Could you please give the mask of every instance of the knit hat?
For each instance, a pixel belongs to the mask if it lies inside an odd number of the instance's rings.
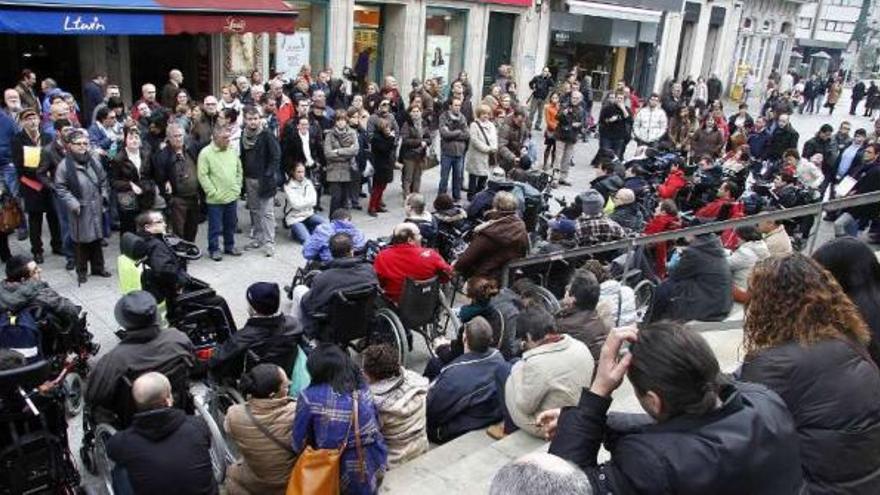
[[[558,219],[550,221],[548,225],[549,230],[557,232],[563,235],[570,236],[575,234],[576,228],[576,221],[563,217]]]
[[[280,291],[279,287],[276,283],[262,282],[258,282],[251,285],[247,290],[246,297],[249,304],[257,313],[264,315],[271,315],[277,313],[280,305]]]
[[[620,188],[616,193],[614,197],[614,203],[619,206],[631,204],[635,202],[635,196],[634,192],[630,189],[626,188]]]
[[[597,191],[591,189],[579,195],[578,198],[580,200],[582,212],[585,215],[590,217],[601,216],[605,203],[603,196]]]

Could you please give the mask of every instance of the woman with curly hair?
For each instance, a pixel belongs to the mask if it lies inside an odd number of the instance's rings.
[[[742,380],[763,384],[780,395],[790,410],[798,428],[805,482],[803,494],[835,493],[862,494],[880,494],[880,372],[869,356],[865,346],[870,340],[869,332],[857,309],[832,275],[813,260],[798,252],[784,257],[772,257],[755,264],[749,283],[751,298],[746,310],[744,330],[745,357],[741,372]]]

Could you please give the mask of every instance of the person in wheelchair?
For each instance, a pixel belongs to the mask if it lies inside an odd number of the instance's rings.
[[[68,448],[67,420],[65,412],[63,393],[48,380],[49,366],[45,360],[28,364],[24,355],[10,349],[0,349],[0,495],[16,495],[26,493],[78,493],[81,478]]]
[[[720,221],[743,216],[744,213],[742,204],[736,202],[740,192],[733,181],[725,181],[720,186],[717,192],[716,199],[697,210],[694,215],[697,218],[704,221]]]
[[[488,221],[475,228],[473,237],[467,248],[456,261],[454,270],[466,278],[476,275],[483,275],[499,278],[503,267],[509,262],[526,256],[529,248],[529,239],[525,223],[517,214],[517,201],[514,195],[508,192],[499,192],[492,200],[492,210],[486,213]]]
[[[347,209],[339,208],[332,213],[330,222],[318,226],[303,247],[303,257],[308,261],[327,263],[334,259],[330,250],[330,238],[337,233],[346,233],[351,237],[355,252],[362,250],[366,244],[366,239],[364,235],[352,222],[351,212]]]
[[[101,358],[97,363],[89,376],[85,396],[86,404],[98,417],[105,416],[107,412],[113,417],[118,417],[119,406],[116,393],[121,381],[138,373],[157,370],[165,370],[181,364],[191,371],[195,364],[193,344],[185,334],[174,328],[160,328],[158,321],[158,312],[156,300],[148,291],[134,291],[123,296],[117,303],[114,310],[115,319],[122,328],[120,343]]]
[[[333,298],[341,290],[356,290],[360,288],[379,286],[379,281],[371,264],[367,263],[360,257],[355,257],[352,237],[348,233],[341,232],[333,235],[329,240],[330,251],[333,257],[326,269],[317,274],[312,280],[310,288],[303,285],[294,288],[292,299],[292,316],[300,322],[304,333],[310,340],[318,337],[319,329],[313,315],[326,313]]]
[[[216,378],[237,380],[245,370],[245,361],[251,359],[261,363],[275,364],[283,369],[289,375],[297,358],[298,348],[302,333],[299,323],[293,317],[279,313],[280,301],[280,288],[276,283],[258,282],[251,285],[246,292],[249,318],[244,327],[232,335],[216,349],[208,363],[211,372]]]
[[[411,193],[406,198],[404,207],[405,217],[404,222],[412,223],[418,226],[422,239],[423,245],[431,247],[435,247],[437,242],[437,237],[438,225],[436,220],[433,215],[426,211],[426,205],[424,196],[419,193]]]
[[[6,278],[0,285],[0,311],[3,315],[0,319],[0,347],[14,349],[22,353],[29,361],[42,357],[42,343],[52,341],[52,335],[70,328],[78,321],[81,308],[57,292],[41,279],[41,269],[30,255],[15,255],[8,260],[5,268]],[[2,332],[10,326],[17,326],[25,332]],[[22,317],[25,311],[29,317]]]
[[[205,283],[189,275],[187,271],[186,258],[179,255],[172,243],[184,242],[167,234],[167,226],[164,216],[159,211],[146,211],[136,217],[137,239],[130,238],[123,240],[123,252],[131,258],[144,260],[144,269],[140,279],[144,290],[152,294],[158,303],[166,302],[169,318],[173,320],[184,315],[180,314],[177,302],[182,294],[210,287]],[[206,305],[221,308],[229,325],[234,326],[234,319],[225,299],[217,294],[200,297],[199,302]]]
[[[107,454],[114,463],[113,478],[114,489],[117,494],[162,494],[213,495],[219,492],[214,476],[210,452],[211,436],[208,426],[201,418],[186,415],[181,409],[173,407],[175,402],[170,381],[166,376],[157,372],[149,372],[139,376],[132,385],[131,393],[137,412],[133,417],[131,426],[110,438],[107,447]]]
[[[430,248],[422,247],[422,238],[419,228],[416,224],[405,222],[398,225],[394,228],[390,246],[380,252],[374,261],[374,268],[380,284],[387,298],[394,303],[398,303],[402,294],[406,279],[417,281],[426,280],[439,275],[442,282],[448,281],[452,275],[452,268],[440,255],[436,250]]]

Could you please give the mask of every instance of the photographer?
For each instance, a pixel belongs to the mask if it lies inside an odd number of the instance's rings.
[[[568,174],[577,141],[585,119],[584,110],[582,104],[582,94],[575,90],[571,95],[570,104],[564,106],[557,114],[556,138],[557,142],[557,156],[554,166],[560,170],[559,185],[572,185],[568,180]]]

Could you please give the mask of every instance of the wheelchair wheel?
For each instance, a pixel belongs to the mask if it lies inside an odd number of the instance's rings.
[[[549,290],[544,287],[536,285],[532,289],[541,302],[549,313],[553,315],[560,311],[561,307],[557,298]]]
[[[441,336],[449,337],[450,335],[454,336],[456,331],[460,328],[462,324],[454,309],[452,309],[443,291],[439,292],[440,302],[440,306],[439,313],[434,323],[427,328],[425,333],[422,334],[426,341],[426,346],[431,357],[436,357],[433,344],[434,339]]]
[[[114,493],[112,475],[114,464],[107,454],[107,442],[118,432],[113,426],[105,423],[100,423],[95,427],[94,436],[93,460],[95,469],[95,474],[99,478],[107,493],[111,495]]]
[[[229,449],[222,432],[220,426],[216,423],[211,415],[208,405],[203,398],[199,396],[194,396],[194,402],[197,416],[200,416],[204,420],[208,427],[211,435],[211,447],[209,453],[211,458],[213,473],[218,485],[224,482],[227,466],[235,462],[236,458]]]
[[[64,395],[64,405],[66,416],[71,418],[81,413],[83,408],[83,381],[81,376],[77,373],[73,372],[66,375],[62,384],[62,388]]]
[[[209,392],[208,409],[216,425],[224,425],[227,411],[232,405],[245,403],[243,398],[239,392],[233,388],[225,386],[220,386]],[[237,446],[233,443],[226,440],[224,434],[224,439],[226,447],[231,455],[233,460],[238,457],[238,453]]]
[[[635,286],[634,290],[636,306],[637,321],[641,322],[648,312],[653,301],[655,288],[654,284],[648,280],[643,280]]]
[[[376,317],[377,321],[377,326],[374,332],[375,336],[371,339],[373,343],[388,343],[397,349],[400,364],[405,368],[406,364],[407,345],[406,330],[400,319],[395,312],[388,308],[382,308],[377,311]]]

